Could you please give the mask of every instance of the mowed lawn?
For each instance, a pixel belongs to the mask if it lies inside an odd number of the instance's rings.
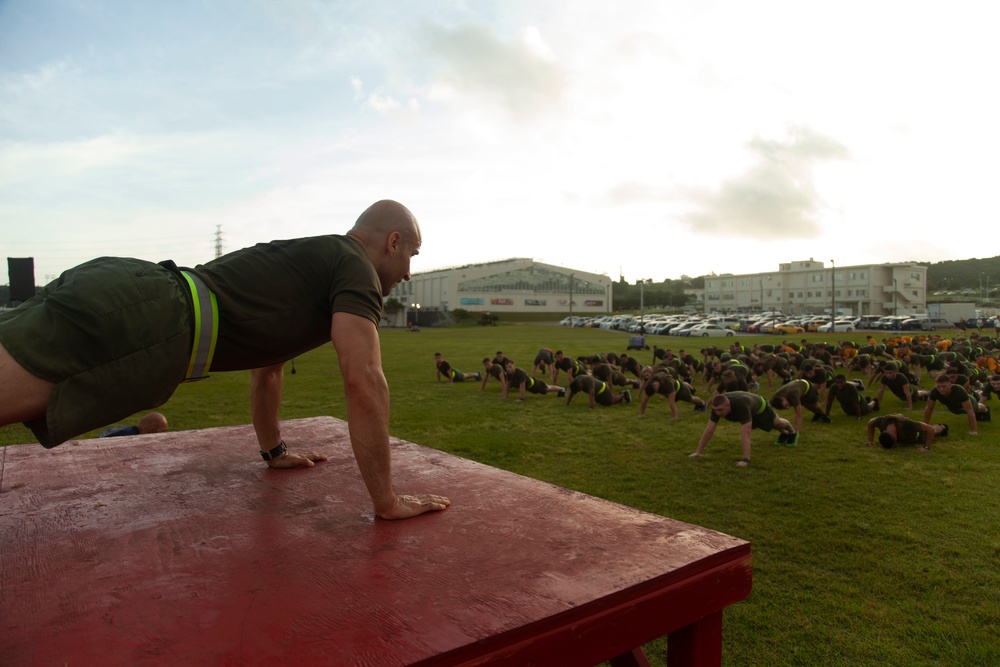
[[[931,421],[949,423],[952,432],[925,455],[912,446],[889,450],[865,445],[865,422],[849,418],[834,405],[832,425],[806,422],[797,448],[774,446],[775,434],[754,431],[752,465],[745,470],[734,466],[740,455],[738,425],[723,421],[701,460],[689,459],[708,417],[679,402],[680,418],[672,421],[666,403],[651,401],[644,418],[638,418],[639,403],[590,409],[581,394],[569,405],[554,396],[528,396],[524,403],[499,399],[499,385],[491,380],[481,393],[478,381],[452,385],[436,382],[433,353],[439,351],[460,371],[481,370],[481,358],[500,350],[529,371],[538,347],[561,349],[571,356],[625,350],[628,334],[535,324],[494,326],[382,331],[383,362],[392,393],[391,433],[398,437],[643,510],[718,530],[751,541],[754,561],[754,589],[749,599],[726,610],[724,618],[724,663],[730,665],[957,665],[1000,666],[1000,424],[982,423],[979,438],[967,434],[967,419],[938,410]],[[230,373],[182,387],[162,409],[175,431],[249,422],[248,373]],[[287,366],[282,417],[346,416],[335,352],[330,345],[295,360],[296,374]],[[734,339],[691,339],[649,336],[646,343],[692,350]],[[0,444],[30,442],[30,433],[19,425],[0,429]],[[645,647],[653,664],[666,663],[666,644],[663,640]],[[903,411],[904,405],[887,392],[881,413]],[[778,337],[738,337],[745,345]],[[247,442],[247,457],[257,457],[256,442]],[[651,351],[636,352],[643,364],[652,361]],[[917,403],[911,417],[921,419],[924,403]],[[418,491],[449,492],[434,486]]]

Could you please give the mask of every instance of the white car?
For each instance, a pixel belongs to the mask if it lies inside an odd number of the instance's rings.
[[[734,336],[734,330],[726,328],[714,323],[704,323],[690,328],[687,335],[691,337],[721,337]]]
[[[701,323],[700,321],[688,321],[674,327],[670,330],[669,335],[674,336],[687,336],[690,329],[695,326]]]
[[[850,333],[855,331],[856,325],[854,321],[845,321],[837,320],[834,324],[834,332],[841,332]],[[829,322],[822,325],[817,328],[817,332],[826,333],[831,332],[831,323]]]

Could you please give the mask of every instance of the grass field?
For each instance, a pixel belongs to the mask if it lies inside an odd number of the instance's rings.
[[[726,610],[724,620],[724,663],[730,665],[957,665],[1000,666],[1000,442],[993,423],[982,424],[979,438],[967,435],[967,419],[938,410],[932,421],[950,424],[951,432],[926,455],[909,446],[889,450],[864,445],[864,422],[847,417],[834,406],[832,425],[806,423],[797,448],[774,446],[775,435],[754,431],[752,466],[741,470],[738,425],[723,421],[701,460],[688,459],[708,418],[680,402],[680,419],[671,421],[667,404],[651,401],[644,418],[638,418],[638,403],[590,409],[581,395],[568,407],[556,396],[528,396],[524,403],[499,400],[499,384],[490,381],[482,394],[478,382],[450,385],[436,382],[432,353],[439,351],[460,371],[481,370],[480,359],[501,350],[528,370],[539,346],[558,348],[573,356],[625,349],[628,334],[536,324],[382,332],[383,363],[392,392],[391,432],[395,436],[636,508],[715,529],[751,541],[754,561],[754,591],[749,599]],[[163,410],[175,431],[249,422],[248,373],[229,373],[180,388]],[[295,360],[296,375],[286,375],[282,417],[291,418],[321,415],[345,416],[335,352],[328,346]],[[19,425],[0,429],[1,444],[28,442],[31,434]],[[705,340],[647,337],[662,346],[701,348]],[[665,642],[645,647],[653,664],[665,664]],[[903,411],[904,405],[887,392],[881,413]],[[247,457],[257,457],[256,444],[247,442]],[[740,337],[746,344],[775,338]],[[649,364],[652,354],[643,350],[639,360]],[[920,419],[922,402],[909,416]],[[447,488],[419,489],[447,494]]]

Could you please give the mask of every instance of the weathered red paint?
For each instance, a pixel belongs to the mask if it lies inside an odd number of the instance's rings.
[[[397,490],[447,494],[454,501],[450,509],[399,522],[376,520],[352,457],[345,423],[328,417],[283,422],[283,436],[291,449],[320,449],[331,458],[313,468],[291,471],[269,470],[259,459],[251,426],[74,442],[49,451],[34,445],[7,447],[0,512],[0,661],[4,665],[382,665],[593,665],[610,658],[619,666],[646,664],[640,645],[667,634],[670,664],[718,665],[721,658],[721,609],[750,595],[751,559],[748,542],[702,528],[636,510],[394,439],[393,464]]]

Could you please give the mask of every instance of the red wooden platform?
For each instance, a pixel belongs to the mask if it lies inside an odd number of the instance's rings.
[[[396,491],[442,493],[454,501],[450,509],[399,522],[376,520],[351,452],[345,423],[328,417],[283,422],[283,435],[293,449],[318,448],[331,458],[309,470],[269,470],[259,459],[251,426],[74,442],[49,451],[35,445],[7,447],[0,499],[0,662],[4,665],[133,665],[593,665],[612,658],[616,665],[643,664],[641,644],[668,634],[669,664],[718,665],[721,659],[722,608],[750,595],[751,559],[749,543],[703,528],[638,511],[399,440],[392,441]]]

